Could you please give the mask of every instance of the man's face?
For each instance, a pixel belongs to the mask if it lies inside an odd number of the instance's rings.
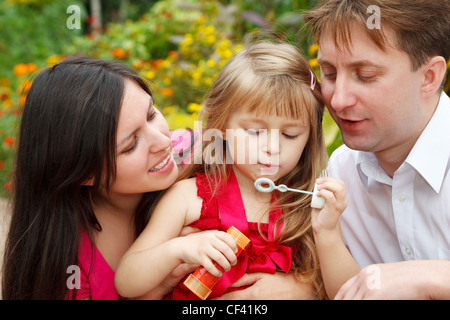
[[[419,69],[413,72],[410,59],[406,52],[396,48],[394,34],[388,28],[384,31],[390,44],[384,52],[370,39],[363,27],[355,24],[351,36],[352,44],[348,51],[342,43],[338,49],[329,34],[322,35],[319,42],[318,60],[320,65],[322,92],[327,106],[333,118],[341,130],[343,139],[348,148],[379,153],[395,154],[399,152],[407,154],[414,144],[424,126],[424,119],[428,119],[425,108],[421,105],[420,88],[423,76]]]

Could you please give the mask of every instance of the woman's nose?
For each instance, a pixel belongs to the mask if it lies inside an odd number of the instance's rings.
[[[165,132],[160,130],[156,128],[149,128],[147,136],[147,138],[149,142],[149,151],[152,153],[157,153],[165,150],[172,146],[172,142],[170,136],[169,131]]]

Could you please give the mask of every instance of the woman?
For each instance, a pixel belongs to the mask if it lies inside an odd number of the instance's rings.
[[[21,124],[16,166],[15,191],[10,231],[8,235],[5,254],[3,282],[3,299],[51,299],[74,298],[111,299],[119,298],[113,285],[114,271],[119,259],[145,225],[149,205],[154,201],[159,191],[167,188],[177,179],[178,171],[172,155],[172,146],[168,126],[163,116],[153,105],[153,96],[145,82],[131,69],[120,63],[81,57],[73,57],[45,70],[35,79],[28,95]],[[81,281],[70,283],[68,270],[80,271]],[[67,293],[72,284],[80,289]]]

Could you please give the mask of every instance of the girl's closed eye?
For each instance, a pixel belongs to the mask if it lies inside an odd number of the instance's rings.
[[[264,131],[261,129],[246,129],[246,132],[251,135],[258,135]]]
[[[283,133],[283,136],[288,139],[292,140],[298,137],[298,135],[295,135]]]

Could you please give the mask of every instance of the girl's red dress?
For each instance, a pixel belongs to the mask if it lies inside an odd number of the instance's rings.
[[[237,289],[229,287],[245,273],[263,272],[275,274],[277,267],[287,273],[289,272],[292,264],[291,248],[280,244],[274,241],[274,231],[275,223],[282,215],[282,210],[276,207],[269,213],[269,224],[260,223],[260,227],[265,237],[261,236],[258,230],[258,223],[248,222],[238,184],[234,173],[231,169],[226,187],[219,188],[215,195],[211,194],[215,186],[211,188],[205,174],[196,174],[197,195],[203,199],[201,214],[199,219],[190,224],[190,226],[206,230],[219,230],[226,231],[229,227],[234,226],[246,235],[252,241],[240,255],[236,264],[229,271],[224,273],[213,289],[208,299],[219,297],[225,293]],[[191,300],[198,300],[198,297],[183,285],[184,278],[173,291],[164,299]],[[281,224],[278,224],[276,235],[281,231]]]

